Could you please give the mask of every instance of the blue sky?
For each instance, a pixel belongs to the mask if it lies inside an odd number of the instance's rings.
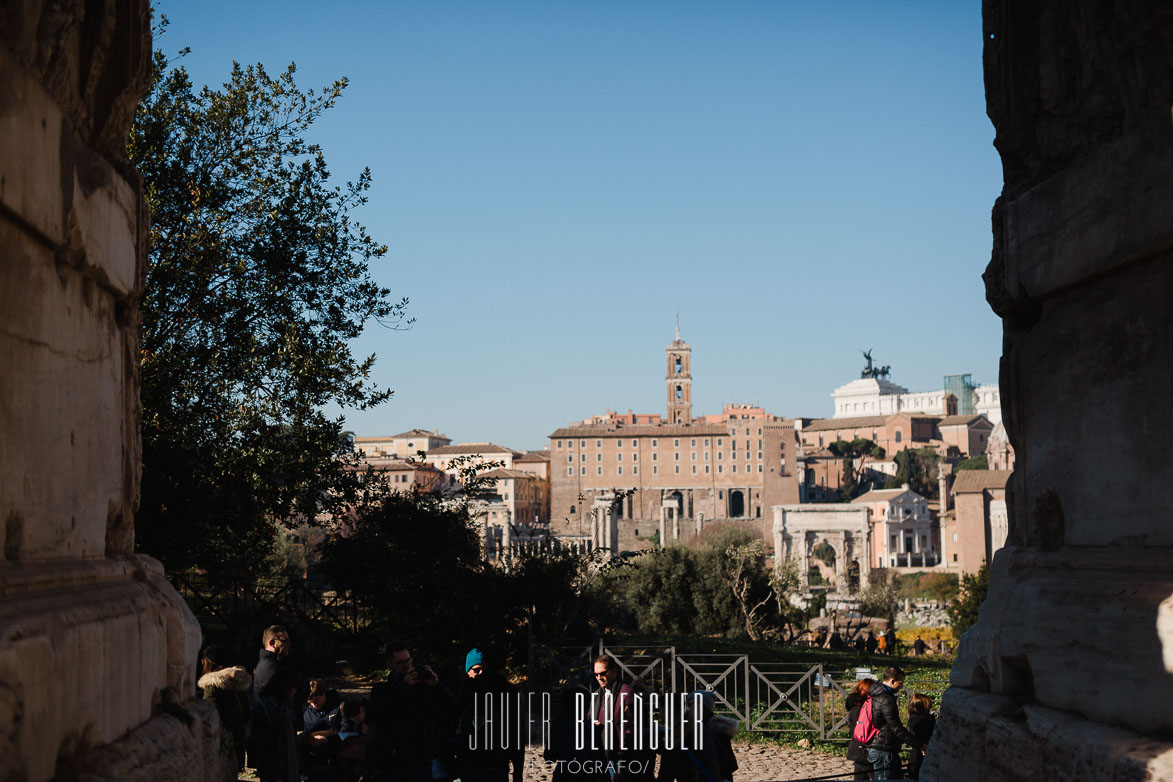
[[[756,402],[784,416],[830,416],[830,390],[859,375],[862,348],[892,367],[892,380],[917,391],[940,388],[942,375],[969,371],[979,382],[996,382],[1001,326],[985,302],[981,274],[990,256],[990,209],[1001,187],[1001,171],[983,101],[980,2],[595,1],[421,0],[361,3],[171,2],[158,4],[172,23],[157,44],[169,52],[190,45],[185,64],[197,84],[223,82],[234,59],[278,70],[296,61],[300,86],[317,88],[345,74],[351,87],[312,132],[341,182],[369,166],[375,178],[370,200],[356,215],[390,251],[375,272],[396,298],[407,295],[416,324],[409,332],[370,327],[355,349],[379,355],[374,378],[396,395],[374,411],[345,411],[348,428],[363,436],[435,427],[457,441],[491,441],[516,448],[541,448],[553,429],[608,409],[665,412],[664,353],[679,310],[682,337],[692,344],[694,414],[718,412],[724,402]]]

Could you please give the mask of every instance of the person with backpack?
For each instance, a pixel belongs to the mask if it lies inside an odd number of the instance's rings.
[[[884,672],[882,681],[871,687],[868,698],[861,707],[857,722],[852,737],[867,748],[867,760],[872,764],[875,780],[899,779],[901,774],[900,763],[900,749],[902,744],[909,744],[915,753],[922,751],[923,744],[917,737],[907,730],[901,721],[896,701],[896,694],[902,687],[906,678],[904,672],[896,667],[889,667]]]
[[[871,688],[875,684],[875,680],[871,678],[864,678],[858,682],[855,688],[845,699],[845,707],[848,713],[848,733],[851,737],[847,751],[846,757],[854,763],[854,780],[872,780],[872,764],[867,761],[867,749],[854,736],[856,727],[863,704],[867,701]]]

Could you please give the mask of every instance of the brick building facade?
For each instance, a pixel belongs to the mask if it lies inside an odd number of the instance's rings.
[[[798,502],[798,485],[795,469],[797,439],[793,422],[746,405],[726,405],[722,414],[694,419],[691,415],[690,348],[678,337],[667,347],[668,418],[637,413],[604,415],[558,429],[550,435],[551,518],[556,532],[570,534],[591,534],[592,510],[600,499],[614,496],[614,511],[618,518],[618,550],[646,548],[663,523],[663,542],[688,539],[713,521],[740,520],[754,523],[768,543],[772,539],[769,507]]]

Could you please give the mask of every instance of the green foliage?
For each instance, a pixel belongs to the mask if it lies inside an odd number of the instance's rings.
[[[368,382],[375,356],[353,357],[348,346],[371,319],[395,326],[404,319],[406,300],[395,303],[370,276],[370,265],[387,252],[351,216],[371,185],[369,170],[342,186],[334,186],[321,149],[304,138],[311,126],[340,96],[347,82],[339,79],[319,93],[296,86],[293,65],[274,78],[261,66],[234,66],[222,89],[194,89],[186,72],[155,52],[153,86],[139,108],[128,144],[130,159],[142,173],[151,221],[140,342],[143,464],[141,504],[136,520],[139,548],[162,559],[169,569],[224,567],[245,572],[260,569],[280,525],[292,526],[361,500],[351,446],[339,423],[320,412],[325,404],[363,408],[385,401],[391,393]]]
[[[843,459],[843,477],[839,491],[844,502],[850,501],[865,492],[870,486],[864,486],[862,480],[868,459],[884,459],[886,450],[869,439],[857,438],[849,442],[841,440],[832,443],[827,447],[831,454]]]
[[[913,491],[929,499],[937,499],[939,494],[938,475],[940,457],[937,451],[930,447],[918,449],[908,449],[898,452],[894,457],[897,467],[897,471],[894,477],[888,479],[885,484],[885,488],[898,488],[905,484]]]
[[[966,470],[989,470],[988,457],[984,454],[971,457],[958,463],[954,468],[955,472]]]
[[[941,573],[913,573],[894,576],[892,580],[896,591],[896,597],[901,600],[906,599],[918,600],[925,599],[947,602],[955,598],[958,593],[958,579],[956,575]]]
[[[652,550],[633,561],[621,581],[616,582],[615,591],[629,619],[626,627],[650,634],[689,634],[740,637],[767,632],[777,615],[770,575],[766,567],[764,547],[755,532],[743,524],[715,525],[706,530],[692,549],[677,545]]]
[[[987,597],[989,582],[989,572],[987,563],[983,563],[976,573],[964,575],[961,579],[958,597],[949,606],[947,610],[949,615],[954,636],[959,639],[963,633],[977,622],[981,606]]]
[[[862,590],[859,595],[862,601],[861,610],[864,616],[889,618],[894,616],[897,602],[897,590],[891,581],[875,579],[870,582],[867,588]]]

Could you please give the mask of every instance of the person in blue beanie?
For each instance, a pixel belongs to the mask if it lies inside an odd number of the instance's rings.
[[[465,664],[466,678],[457,702],[458,724],[451,749],[457,773],[462,782],[509,782],[512,766],[512,782],[522,782],[525,742],[523,703],[518,689],[507,681],[480,648],[475,648],[466,653]]]

